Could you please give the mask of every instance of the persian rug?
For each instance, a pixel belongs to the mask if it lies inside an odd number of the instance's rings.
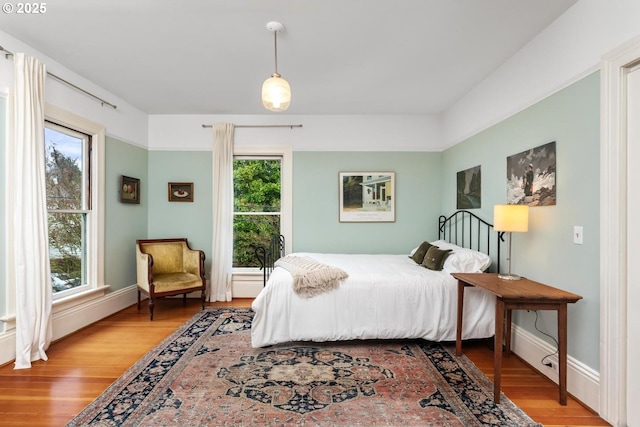
[[[416,340],[356,341],[321,343],[310,342],[282,344],[264,348],[251,348],[250,331],[253,313],[250,309],[208,308],[199,312],[140,360],[67,425],[72,426],[458,426],[538,426],[503,394],[499,405],[493,402],[493,384],[465,356],[456,357],[453,345]]]

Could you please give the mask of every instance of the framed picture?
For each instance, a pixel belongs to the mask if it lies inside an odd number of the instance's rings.
[[[509,204],[522,204],[530,206],[547,206],[556,205],[556,142],[554,141],[522,152],[511,156],[507,157],[507,199]]]
[[[339,172],[339,222],[395,222],[395,172]]]
[[[120,181],[119,191],[120,197],[120,202],[125,203],[140,204],[140,179],[125,176],[121,176]]]
[[[193,189],[194,188],[193,183],[178,182],[174,183],[169,182],[168,185],[168,201],[173,202],[193,202],[194,198]]]
[[[457,172],[457,178],[456,209],[472,209],[481,208],[481,166],[476,166],[465,170]]]

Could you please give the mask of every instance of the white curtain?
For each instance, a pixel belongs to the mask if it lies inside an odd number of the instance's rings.
[[[213,233],[211,287],[209,295],[209,301],[230,301],[232,297],[233,230],[233,147],[234,125],[230,123],[217,123],[213,125],[214,132],[213,159],[212,169],[213,173]]]
[[[9,192],[9,202],[12,207],[13,230],[14,274],[16,294],[16,354],[15,369],[31,368],[31,361],[48,359],[45,351],[49,346],[52,335],[51,312],[52,294],[48,247],[48,233],[45,180],[44,115],[44,90],[46,74],[45,66],[36,59],[17,52],[14,56],[14,86],[12,108],[12,149],[11,158],[13,169],[13,183],[19,183],[20,191]]]

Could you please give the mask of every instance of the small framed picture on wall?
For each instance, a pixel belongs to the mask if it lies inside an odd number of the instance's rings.
[[[456,207],[458,209],[474,209],[481,208],[481,166],[477,166],[461,171],[457,172],[457,184]]]
[[[168,202],[194,202],[194,187],[193,183],[181,182],[169,182],[168,185]]]
[[[120,202],[123,203],[140,204],[140,181],[139,179],[126,176],[122,175],[120,179],[119,191],[120,197]]]

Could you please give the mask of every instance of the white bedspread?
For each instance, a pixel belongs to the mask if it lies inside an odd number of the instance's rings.
[[[291,273],[279,267],[273,270],[267,284],[254,301],[251,308],[255,311],[251,334],[253,347],[261,347],[283,342],[298,341],[329,341],[367,339],[420,338],[434,341],[452,341],[456,339],[457,282],[449,273],[432,271],[416,264],[406,255],[376,255],[297,253],[292,255],[312,257],[316,261],[344,269],[350,276],[336,289],[311,298],[302,298],[293,291]],[[466,288],[463,319],[463,339],[493,337],[494,331],[495,297],[485,291],[474,288]]]

